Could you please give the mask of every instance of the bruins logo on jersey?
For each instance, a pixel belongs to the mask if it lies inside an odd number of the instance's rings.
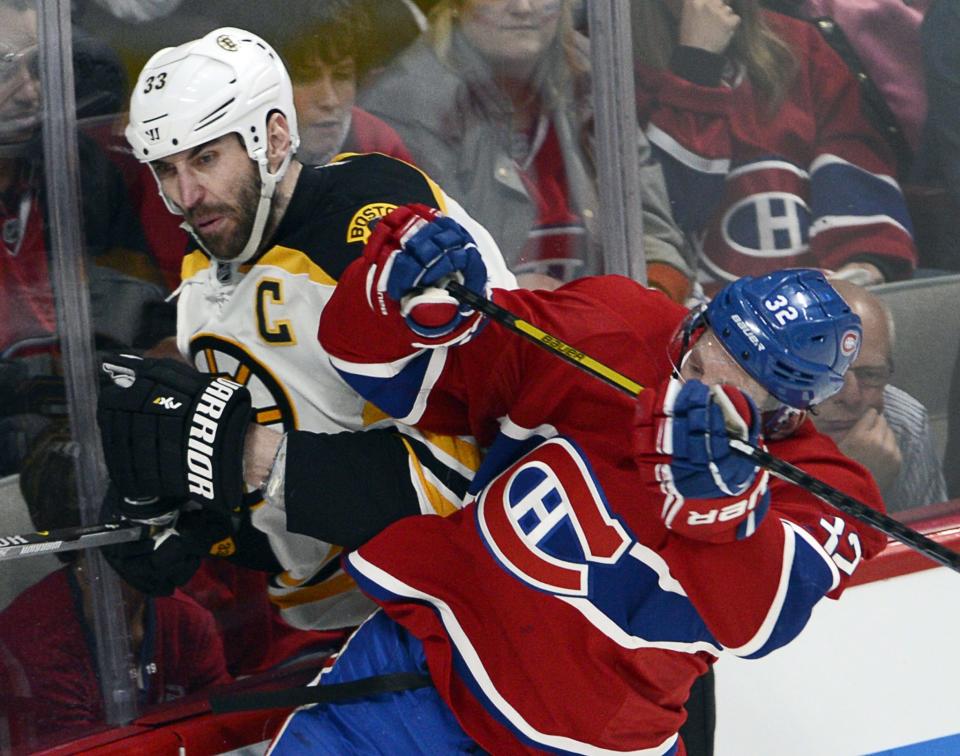
[[[352,217],[348,225],[346,240],[348,244],[358,242],[364,244],[368,241],[371,232],[370,224],[375,220],[383,217],[398,206],[394,204],[382,202],[364,205]]]
[[[193,338],[190,343],[191,354],[195,367],[202,372],[224,376],[246,387],[250,391],[254,410],[254,422],[281,431],[289,431],[297,428],[297,419],[294,407],[282,384],[266,366],[251,355],[239,344],[206,333]]]

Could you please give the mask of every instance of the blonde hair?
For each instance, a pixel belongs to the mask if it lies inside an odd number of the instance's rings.
[[[562,0],[562,13],[557,32],[559,44],[553,44],[546,54],[550,55],[557,51],[564,57],[556,66],[550,66],[554,74],[570,74],[576,77],[589,71],[589,59],[577,45],[571,4],[570,0]],[[459,12],[464,0],[441,0],[431,9],[428,19],[428,27],[425,33],[439,59],[446,62],[449,54],[453,32]]]
[[[797,70],[797,62],[793,51],[767,24],[756,0],[730,0],[731,8],[742,18],[728,48],[727,55],[733,62],[742,66],[769,116],[773,115],[783,103]],[[657,69],[666,69],[676,46],[677,23],[662,0],[641,0],[631,3],[631,18],[635,59],[647,66]]]

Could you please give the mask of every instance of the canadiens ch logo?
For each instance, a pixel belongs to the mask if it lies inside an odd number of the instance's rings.
[[[722,225],[724,240],[730,247],[743,254],[756,257],[784,257],[803,253],[807,249],[811,216],[810,209],[793,194],[784,192],[767,192],[754,195],[733,205],[725,214]]]
[[[844,332],[844,334],[841,340],[841,351],[844,356],[849,356],[857,352],[859,348],[859,334],[855,331],[850,331]]]
[[[510,572],[527,584],[550,593],[577,596],[588,596],[590,563],[614,564],[626,553],[632,540],[623,526],[611,513],[601,490],[580,450],[565,438],[554,438],[542,444],[494,480],[479,499],[477,513],[481,531],[496,559]]]
[[[735,167],[726,177],[721,209],[709,224],[699,243],[704,265],[710,276],[723,280],[734,280],[743,275],[756,273],[758,262],[762,266],[801,266],[809,263],[809,247],[813,215],[807,203],[810,176],[806,171],[785,160],[761,159]]]
[[[398,207],[397,205],[388,203],[374,203],[363,206],[355,213],[348,224],[346,239],[347,243],[359,242],[365,245],[368,240],[371,232],[370,225],[374,220],[384,217],[390,212]]]

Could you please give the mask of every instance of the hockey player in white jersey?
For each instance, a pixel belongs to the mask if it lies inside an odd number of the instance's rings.
[[[248,389],[252,402],[243,475],[249,485],[240,502],[237,492],[218,498],[213,509],[231,513],[235,525],[249,512],[252,523],[265,534],[284,571],[272,578],[271,593],[290,625],[323,629],[353,625],[367,615],[370,606],[339,567],[339,547],[298,533],[315,530],[287,518],[295,507],[276,498],[264,503],[259,490],[276,455],[285,459],[287,489],[309,494],[317,512],[338,494],[338,476],[357,476],[372,468],[393,468],[397,507],[419,507],[410,513],[448,514],[458,508],[479,459],[471,439],[425,435],[397,425],[354,392],[334,372],[316,337],[317,323],[342,271],[361,253],[373,222],[397,206],[419,201],[456,219],[476,238],[494,286],[512,288],[515,283],[490,235],[420,170],[380,154],[342,155],[326,166],[304,166],[294,158],[299,141],[290,81],[281,59],[265,41],[242,29],[220,28],[192,42],[159,51],[145,64],[133,93],[126,136],[137,158],[151,166],[164,201],[197,243],[184,257],[178,305],[177,348],[198,371],[221,376]],[[128,433],[129,414],[118,411],[107,391],[101,398],[101,422],[111,477],[127,500],[119,508],[127,518],[148,519],[182,504],[160,478],[170,473],[159,469],[153,478],[120,472],[173,463],[150,444],[164,445],[163,429],[145,439],[142,426]],[[171,365],[152,363],[136,368],[143,380],[162,386]],[[184,381],[182,398],[192,403],[205,386]],[[332,436],[323,434],[373,429],[375,436]],[[159,496],[150,506],[131,502]]]

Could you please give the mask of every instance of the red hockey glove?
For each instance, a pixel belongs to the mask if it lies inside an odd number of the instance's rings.
[[[461,304],[442,288],[447,280],[456,279],[475,292],[485,295],[487,278],[486,268],[473,239],[467,231],[454,220],[425,205],[413,204],[396,208],[376,224],[363,254],[375,264],[368,279],[368,302],[381,314],[388,315],[397,302],[409,328],[431,346],[444,346],[456,343],[471,334],[477,325],[480,315],[471,308]]]
[[[755,531],[769,507],[768,472],[757,467],[752,460],[734,451],[728,443],[732,437],[756,446],[760,444],[760,414],[750,398],[737,389],[727,385],[709,387],[700,382],[671,379],[661,390],[645,398],[642,393],[639,412],[638,455],[650,476],[647,482],[663,497],[661,516],[667,528],[685,537],[716,543],[728,542],[748,537]]]

